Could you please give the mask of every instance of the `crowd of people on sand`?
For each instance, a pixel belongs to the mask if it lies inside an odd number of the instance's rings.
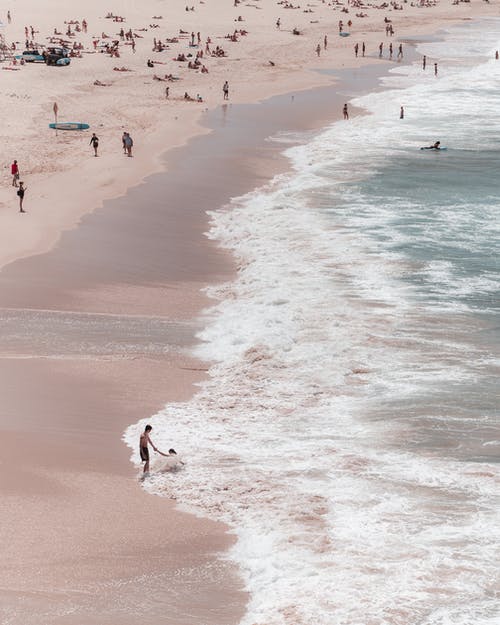
[[[120,58],[127,49],[133,54],[145,35],[140,33],[155,30],[155,35],[152,39],[151,51],[157,57],[147,58],[146,69],[154,70],[149,75],[152,81],[175,83],[183,79],[182,70],[188,70],[201,74],[209,74],[208,59],[229,57],[228,53],[220,44],[214,46],[212,36],[202,37],[201,31],[178,29],[177,33],[159,38],[157,30],[160,26],[156,22],[164,18],[160,15],[153,15],[148,28],[125,28],[126,17],[109,12],[104,17],[114,23],[120,24],[118,31],[110,35],[103,30],[99,36],[92,36],[88,39],[78,39],[89,32],[89,25],[86,19],[79,20],[75,19],[67,20],[60,28],[54,27],[46,38],[53,45],[64,47],[72,57],[78,58],[86,54],[102,54],[114,58]],[[323,0],[329,10],[337,10],[346,14],[358,10],[355,15],[359,18],[367,17],[367,9],[403,11],[407,0],[401,4],[395,0],[376,4],[360,0]],[[391,39],[395,34],[393,20],[386,15],[380,30],[390,42],[381,41],[377,49],[370,51],[373,57],[402,60],[404,52],[402,42],[394,46]],[[47,46],[39,41],[40,32],[34,25],[24,26],[24,49],[28,51],[44,51]],[[12,185],[16,190],[19,201],[19,211],[24,213],[23,202],[27,188],[20,178],[18,162],[14,161],[11,166]],[[173,99],[200,103],[205,100],[199,92],[193,98],[185,88],[179,94],[171,94],[171,86],[167,85],[163,91],[164,98],[168,100],[173,95]],[[160,55],[176,46],[181,48],[174,53],[172,61],[178,63],[178,76],[170,71],[159,73],[157,67],[169,64]],[[236,28],[231,33],[217,34],[218,38],[236,44],[249,33],[246,29]],[[276,30],[302,36],[304,32],[295,26],[284,29],[283,16],[279,16],[275,21]],[[127,131],[122,134],[123,153],[132,158],[133,139]],[[347,32],[342,19],[338,21],[338,34],[343,37],[350,36],[355,26],[351,18],[347,20]],[[354,55],[364,57],[369,54],[365,41],[354,43]],[[327,52],[329,43],[327,33],[314,49],[317,56]],[[300,4],[295,5],[287,0],[278,0],[276,4],[280,9],[301,10]],[[425,8],[437,5],[435,0],[414,0],[409,5]],[[11,65],[18,65],[14,54],[19,44],[13,41],[5,46],[12,51]],[[98,156],[99,139],[93,132],[90,142],[96,158]],[[112,71],[127,73],[134,70],[126,65],[115,65]],[[225,80],[222,89],[223,101],[229,100],[229,82]],[[95,78],[92,85],[109,88],[114,84]],[[343,119],[350,120],[347,102],[342,109]],[[302,12],[313,13],[318,9],[308,5]],[[438,77],[438,63],[432,60],[434,75]],[[10,9],[7,13],[7,24],[12,24],[13,16]],[[424,55],[421,68],[426,71],[427,59]],[[243,15],[238,15],[233,21],[240,22],[244,21]],[[400,106],[400,119],[404,119],[405,110]],[[234,6],[239,8],[240,0],[234,0]],[[470,0],[452,0],[454,4]],[[275,67],[274,61],[268,61],[268,66]],[[186,7],[186,11],[194,11],[194,7]],[[311,24],[316,24],[319,20],[310,20]],[[3,69],[18,69],[4,66]],[[500,58],[497,50],[495,58]],[[19,64],[24,62],[21,57]]]

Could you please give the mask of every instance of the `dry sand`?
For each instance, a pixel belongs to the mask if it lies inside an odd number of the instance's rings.
[[[230,103],[254,101],[276,94],[293,92],[332,82],[332,77],[315,70],[336,67],[358,67],[365,63],[389,64],[388,58],[378,59],[378,43],[386,40],[384,19],[387,15],[395,27],[395,38],[435,31],[439,26],[480,15],[495,14],[496,7],[479,1],[453,6],[447,1],[431,7],[413,7],[404,2],[402,10],[349,7],[349,13],[342,13],[343,5],[323,2],[307,3],[307,9],[284,8],[284,4],[257,0],[236,6],[229,0],[205,0],[194,5],[194,11],[186,11],[184,2],[164,3],[154,0],[134,4],[122,2],[108,8],[96,1],[85,2],[85,9],[60,2],[37,3],[29,0],[5,8],[3,35],[7,43],[16,42],[17,54],[25,48],[24,27],[34,25],[36,44],[47,44],[55,29],[63,34],[62,39],[83,44],[82,58],[74,58],[69,67],[48,67],[42,64],[13,65],[8,61],[1,63],[2,86],[0,104],[4,121],[0,134],[4,155],[3,184],[0,194],[0,266],[13,259],[51,248],[63,230],[76,226],[81,216],[109,198],[119,196],[151,172],[162,169],[161,155],[169,148],[183,144],[194,134],[204,132],[200,122],[206,109],[222,104],[222,82],[230,81]],[[210,73],[202,74],[173,59],[180,53],[196,52],[198,48],[189,48],[190,35],[179,35],[179,31],[200,33],[202,47],[210,36],[212,49],[222,45],[228,57],[202,59]],[[81,121],[89,123],[100,139],[99,158],[92,158],[89,133],[54,132],[47,127],[53,120],[53,102],[59,103],[58,121]],[[17,210],[17,198],[10,184],[10,163],[16,158],[28,189],[25,205],[30,217],[21,222]],[[94,39],[98,47],[117,39],[121,28],[134,30],[137,51],[122,41],[119,59],[93,50]],[[135,142],[133,159],[124,158],[121,147],[122,131],[129,130]],[[66,38],[67,21],[87,19],[88,31]],[[180,38],[163,52],[152,52],[153,39]],[[367,58],[354,58],[353,45],[366,41]],[[235,43],[224,37],[237,29],[249,31]],[[154,80],[152,76],[177,75],[181,80],[167,83]],[[201,104],[182,100],[185,91],[194,97],[199,93],[205,101]],[[328,47],[318,59],[314,49],[328,35]],[[349,37],[338,37],[339,19],[351,33]],[[123,23],[104,18],[108,11],[125,17]],[[6,23],[6,9],[11,8],[12,24]],[[153,69],[146,66],[148,58],[157,63]],[[124,67],[132,71],[116,72],[113,67]],[[165,86],[171,88],[168,101],[165,97]],[[95,79],[110,86],[94,86]],[[282,21],[279,31],[275,26],[278,17]],[[292,35],[294,27],[303,34]]]
[[[235,270],[232,261],[202,237],[208,222],[203,212],[248,189],[282,166],[275,152],[261,146],[266,136],[279,128],[301,129],[321,124],[340,112],[341,101],[330,87],[333,77],[316,69],[393,66],[387,59],[377,59],[378,42],[386,41],[383,16],[391,18],[397,38],[431,32],[448,22],[494,13],[495,7],[479,2],[418,8],[406,3],[403,11],[350,7],[347,15],[339,4],[309,3],[306,11],[260,0],[234,6],[230,0],[204,0],[185,12],[185,4],[151,1],[103,7],[95,1],[85,3],[85,14],[67,3],[26,1],[9,7],[13,20],[1,30],[7,41],[24,42],[24,26],[34,24],[37,42],[44,43],[55,27],[65,33],[65,21],[87,19],[89,31],[74,38],[85,45],[84,53],[67,68],[1,63],[2,87],[0,97],[5,122],[0,132],[5,154],[0,195],[0,289],[2,342],[0,346],[0,428],[4,442],[1,477],[3,556],[0,571],[0,622],[16,625],[90,624],[237,623],[244,611],[245,595],[236,571],[218,555],[231,542],[222,526],[176,512],[171,502],[142,493],[120,436],[128,425],[157,411],[165,402],[188,397],[204,368],[185,355],[199,323],[192,319],[207,302],[200,289],[209,282],[225,279]],[[180,27],[224,47],[229,56],[203,60],[210,72],[204,75],[170,59],[189,49],[186,37],[163,52],[152,52],[152,40],[178,35]],[[124,28],[136,32],[136,52],[121,43],[119,59],[93,52],[92,40],[105,32],[114,38],[122,25],[104,17],[108,10],[126,17]],[[93,158],[88,134],[49,131],[54,100],[59,104],[59,120],[87,121],[100,137],[100,158]],[[230,104],[326,86],[296,98],[294,107],[286,98],[246,109],[234,120],[230,108],[221,108],[223,80],[230,82]],[[8,168],[15,157],[28,188],[25,215],[19,214]],[[135,137],[134,159],[123,156],[120,136],[125,128]],[[355,90],[370,88],[370,73],[357,69]],[[353,20],[350,38],[338,37],[338,20]],[[354,58],[353,45],[365,40],[369,59]],[[153,74],[177,74],[182,80],[168,83],[151,79]],[[236,28],[249,31],[236,43],[223,38]],[[203,95],[203,104],[182,101],[183,92]],[[209,132],[214,132],[162,157],[165,151]],[[329,42],[318,59],[314,50],[326,33]],[[145,66],[148,58],[161,62],[152,69]],[[113,66],[126,66],[131,72],[114,72]],[[168,171],[146,179],[151,172]],[[94,86],[94,79],[110,85]]]

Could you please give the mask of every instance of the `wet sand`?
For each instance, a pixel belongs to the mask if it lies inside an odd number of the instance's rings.
[[[1,403],[0,426],[6,450],[1,474],[3,501],[0,523],[3,535],[9,537],[0,569],[0,615],[4,621],[18,625],[68,623],[109,625],[140,622],[153,625],[164,623],[237,623],[244,613],[246,597],[236,569],[220,557],[231,541],[223,526],[175,511],[172,502],[143,493],[121,437],[127,426],[158,411],[166,402],[187,398],[204,374],[205,366],[186,355],[200,323],[195,315],[210,302],[199,290],[207,284],[232,278],[236,264],[202,234],[210,228],[206,211],[224,206],[230,198],[250,190],[287,165],[278,146],[265,140],[278,132],[316,129],[340,114],[343,100],[356,89],[369,89],[377,74],[371,67],[352,71],[340,94],[331,87],[275,98],[260,104],[222,107],[206,116],[213,131],[168,154],[168,171],[158,174],[84,218],[78,227],[65,233],[51,252],[10,263],[0,273],[0,372]],[[182,450],[182,440],[171,443]]]

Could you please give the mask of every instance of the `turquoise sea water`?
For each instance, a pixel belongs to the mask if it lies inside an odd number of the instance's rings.
[[[500,506],[499,316],[500,222],[500,64],[493,55],[500,46],[500,21],[490,20],[453,28],[438,42],[420,44],[417,51],[428,56],[429,65],[396,66],[380,90],[352,102],[367,114],[334,124],[301,145],[286,150],[292,170],[214,214],[210,235],[236,255],[240,268],[237,281],[210,289],[217,303],[208,313],[197,354],[213,362],[209,379],[189,403],[170,405],[153,419],[159,441],[179,440],[189,463],[176,477],[157,475],[146,484],[152,492],[172,494],[190,509],[227,522],[239,539],[229,555],[240,564],[251,599],[245,624],[386,625],[492,625],[500,622]],[[449,148],[444,153],[419,150],[438,139]],[[133,426],[126,435],[133,445],[139,426]],[[437,78],[431,69],[434,59],[440,60]],[[405,107],[405,119],[399,120],[400,105]]]

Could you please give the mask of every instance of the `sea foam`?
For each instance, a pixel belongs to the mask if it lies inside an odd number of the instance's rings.
[[[500,37],[499,21],[488,21],[474,27],[452,29],[444,41],[421,45],[421,52],[440,59],[440,80],[418,66],[400,67],[383,81],[386,89],[354,100],[370,114],[334,124],[304,144],[286,149],[292,171],[212,214],[210,236],[235,255],[239,269],[236,281],[207,289],[216,304],[206,312],[196,356],[211,363],[209,376],[189,402],[170,404],[151,419],[158,445],[179,447],[188,464],[173,476],[157,473],[144,483],[149,492],[174,496],[184,508],[228,523],[238,540],[227,556],[239,562],[250,597],[244,625],[361,625],[455,625],[500,623],[498,604],[500,524],[498,455],[499,421],[495,397],[499,355],[481,335],[495,331],[491,320],[498,306],[498,264],[491,260],[491,248],[498,244],[498,200],[494,185],[484,186],[484,167],[499,160],[498,135],[485,127],[495,119],[500,65],[490,60]],[[448,142],[448,153],[422,154],[418,148],[437,139]],[[128,428],[126,439],[133,448],[144,421]],[[489,161],[476,152],[478,141],[488,153]],[[405,121],[397,119],[401,104],[405,104]]]

